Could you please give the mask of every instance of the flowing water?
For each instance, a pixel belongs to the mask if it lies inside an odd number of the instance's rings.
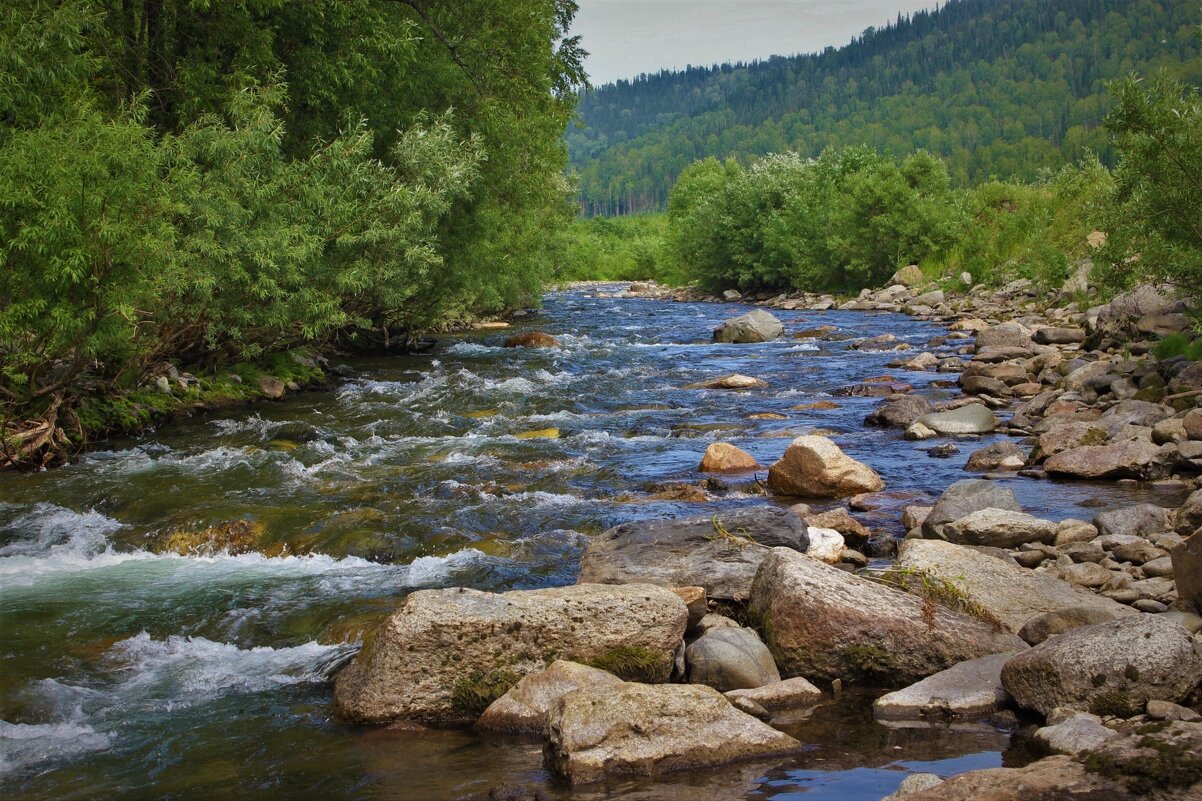
[[[868,697],[854,692],[787,723],[808,750],[796,758],[649,781],[625,781],[573,792],[552,786],[540,765],[537,741],[343,727],[331,714],[329,678],[354,654],[360,635],[413,589],[464,585],[492,591],[571,584],[588,535],[626,520],[701,514],[768,502],[750,480],[716,489],[707,502],[683,501],[664,487],[698,480],[696,465],[709,442],[727,440],[771,464],[794,435],[822,430],[881,473],[898,503],[928,500],[960,477],[973,441],[951,459],[930,458],[922,445],[861,424],[877,399],[830,396],[836,389],[875,376],[892,375],[934,399],[955,394],[934,384],[947,375],[888,370],[896,354],[852,350],[855,339],[889,333],[919,349],[944,329],[895,314],[780,312],[788,331],[833,324],[846,339],[827,342],[787,338],[763,345],[713,345],[709,332],[744,307],[593,297],[589,288],[548,295],[541,316],[520,327],[555,334],[562,349],[503,349],[505,331],[446,339],[429,355],[357,361],[335,390],[179,422],[135,440],[116,441],[66,467],[39,474],[0,476],[0,789],[6,799],[191,798],[453,799],[474,797],[497,785],[534,785],[562,799],[627,798],[878,799],[914,769],[946,774],[1002,764],[1015,722],[1004,718],[958,727],[887,728],[871,722]],[[1008,480],[1029,512],[1056,519],[1093,516],[1097,506],[1158,498],[1137,487],[1038,482]],[[243,519],[255,521],[262,535],[255,553],[180,556],[155,549],[166,533]],[[744,392],[688,390],[683,386],[733,372],[762,377],[771,388]],[[864,516],[872,526],[896,527],[897,505]],[[793,409],[826,400],[837,409]]]

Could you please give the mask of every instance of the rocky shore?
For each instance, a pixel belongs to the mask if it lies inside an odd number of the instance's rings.
[[[1049,755],[1024,767],[972,772],[944,781],[930,775],[912,775],[891,799],[1202,798],[1202,533],[1202,408],[1202,364],[1152,355],[1157,338],[1190,330],[1186,309],[1161,287],[1141,287],[1097,308],[1079,309],[1073,299],[1089,294],[1085,271],[1059,293],[1039,295],[1027,281],[953,294],[907,267],[885,288],[849,301],[807,294],[744,298],[732,289],[720,298],[636,283],[623,294],[635,297],[754,302],[780,309],[899,311],[948,324],[949,332],[918,353],[887,337],[856,343],[860,349],[897,351],[896,369],[944,372],[960,397],[934,404],[891,376],[845,389],[846,394],[882,398],[866,424],[904,429],[906,438],[955,449],[989,433],[1011,436],[973,451],[967,467],[981,476],[956,482],[930,505],[890,491],[872,467],[850,458],[829,438],[812,435],[794,439],[768,471],[767,490],[783,502],[716,516],[626,523],[591,539],[574,587],[489,594],[460,588],[416,592],[385,622],[335,684],[336,706],[348,722],[408,727],[473,725],[482,732],[522,732],[542,739],[546,767],[567,784],[775,758],[804,746],[771,725],[775,714],[814,703],[850,684],[892,689],[873,706],[880,721],[947,721],[1012,709],[1032,720],[1031,746]],[[1145,504],[1103,511],[1089,519],[1046,520],[1024,512],[1012,491],[989,478],[1016,473],[1033,480],[1141,481],[1184,501],[1173,507]],[[729,320],[714,333],[716,342],[757,343],[784,336],[818,339],[840,335],[824,328],[789,332],[765,309]],[[730,444],[714,443],[698,468],[699,475],[749,476],[757,461]],[[905,538],[882,534],[856,515],[893,515]],[[711,386],[732,391],[755,386],[755,376],[727,376]]]

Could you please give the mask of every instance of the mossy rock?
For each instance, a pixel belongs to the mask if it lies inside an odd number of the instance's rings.
[[[495,701],[505,694],[523,677],[513,670],[498,669],[485,674],[478,674],[462,680],[452,689],[450,699],[453,707],[456,711],[476,719]]]
[[[648,649],[635,646],[621,646],[591,659],[583,660],[584,664],[606,671],[626,681],[645,683],[659,683],[664,681],[671,672],[671,656]]]
[[[288,553],[287,545],[280,543],[267,544],[263,542],[266,532],[263,522],[242,519],[220,523],[214,526],[197,529],[176,529],[165,532],[151,548],[158,553],[174,553],[184,556],[209,556],[220,554],[237,555],[258,552],[266,556],[280,556]]]

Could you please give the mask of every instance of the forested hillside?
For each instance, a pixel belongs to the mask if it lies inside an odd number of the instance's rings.
[[[563,136],[583,75],[576,40],[566,35],[577,5],[573,0],[257,0],[217,4],[198,0],[11,0],[0,11],[0,421],[0,463],[55,452],[106,422],[85,401],[151,386],[165,359],[197,371],[202,388],[220,367],[301,346],[343,347],[395,343],[454,314],[501,309],[534,298],[551,268],[553,235],[572,217]],[[162,393],[188,396],[199,390],[186,381]]]
[[[862,144],[898,157],[920,147],[945,159],[953,185],[964,186],[994,177],[1030,180],[1042,169],[1075,162],[1092,150],[1107,164],[1113,163],[1112,146],[1100,126],[1109,104],[1105,83],[1135,71],[1146,74],[1161,68],[1190,83],[1202,79],[1202,61],[1194,31],[1202,19],[1198,4],[1147,0],[952,0],[938,10],[900,19],[883,30],[869,30],[850,45],[819,54],[645,76],[596,89],[581,98],[579,124],[567,136],[573,167],[580,172],[582,207],[586,214],[621,214],[664,207],[675,178],[695,159],[735,156],[744,162],[767,153],[790,151],[817,157],[826,147]]]

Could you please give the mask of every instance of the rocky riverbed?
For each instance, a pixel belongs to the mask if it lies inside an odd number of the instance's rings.
[[[706,793],[708,797],[936,798],[1197,798],[1199,744],[1201,527],[1202,368],[1148,355],[1155,337],[1189,325],[1171,296],[1147,287],[1089,311],[1021,284],[954,295],[902,270],[890,286],[848,302],[814,295],[709,298],[648,285],[580,288],[551,298],[544,318],[454,342],[394,378],[368,363],[333,396],[218,423],[219,442],[180,439],[180,430],[95,455],[54,475],[16,478],[6,486],[0,612],[17,633],[5,653],[0,753],[16,798],[145,791],[169,783],[181,797],[212,795],[223,770],[253,775],[267,798],[319,786],[331,797],[662,798]],[[169,736],[175,704],[200,710],[193,769]],[[304,765],[263,739],[268,730],[318,756]],[[117,753],[132,771],[105,762]]]

